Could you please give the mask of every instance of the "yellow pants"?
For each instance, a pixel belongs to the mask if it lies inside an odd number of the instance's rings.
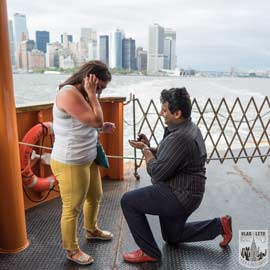
[[[58,181],[62,200],[62,214],[61,221],[62,243],[65,250],[74,250],[78,248],[77,227],[79,214],[83,205],[84,221],[84,228],[89,231],[94,231],[97,227],[97,219],[100,201],[103,194],[101,179],[98,167],[95,162],[91,162],[81,165],[73,165],[61,163],[51,159],[51,168]]]

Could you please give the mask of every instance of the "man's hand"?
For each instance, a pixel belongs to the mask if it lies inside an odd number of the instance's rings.
[[[129,144],[133,147],[139,149],[141,149],[143,154],[145,157],[146,164],[149,160],[150,160],[155,158],[150,149],[146,144],[141,141],[131,140],[129,140]]]
[[[142,142],[149,147],[150,147],[150,143],[148,139],[145,134],[141,133],[142,134],[138,134],[138,141],[141,141]]]
[[[105,122],[103,123],[102,132],[105,133],[112,134],[116,128],[115,123],[109,122]]]
[[[133,140],[129,140],[129,144],[133,147],[138,149],[142,149],[147,146],[147,145],[140,141]]]

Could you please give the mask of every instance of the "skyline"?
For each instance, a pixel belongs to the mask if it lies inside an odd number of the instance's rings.
[[[35,39],[35,30],[49,30],[51,42],[59,40],[62,33],[66,32],[73,35],[75,42],[79,40],[81,28],[88,27],[95,29],[100,34],[108,34],[118,28],[123,29],[127,37],[135,38],[137,46],[142,46],[148,51],[148,29],[150,24],[157,23],[167,28],[176,29],[177,39],[176,49],[178,66],[182,68],[192,68],[200,70],[228,70],[232,67],[241,69],[270,70],[270,38],[268,34],[270,26],[270,19],[268,15],[270,10],[270,3],[264,0],[257,3],[250,0],[246,1],[240,0],[236,3],[220,0],[212,0],[200,2],[196,1],[170,0],[166,2],[150,0],[146,2],[139,0],[134,3],[127,3],[122,0],[117,0],[112,3],[106,0],[101,3],[90,4],[84,0],[77,0],[75,6],[62,0],[56,1],[47,0],[45,7],[31,0],[25,0],[23,5],[17,0],[9,0],[8,5],[8,15],[11,20],[16,12],[25,14],[27,19],[27,25],[31,39]],[[67,21],[74,22],[67,25]]]

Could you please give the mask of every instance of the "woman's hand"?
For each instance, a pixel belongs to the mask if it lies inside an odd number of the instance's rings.
[[[108,122],[104,122],[103,124],[102,131],[104,133],[112,134],[116,128],[115,123]]]
[[[147,147],[147,145],[140,141],[133,140],[129,140],[129,144],[133,147],[139,149],[144,149],[142,148]]]
[[[90,74],[84,78],[84,86],[87,93],[89,99],[89,103],[88,104],[91,109],[93,113],[93,120],[92,127],[97,128],[102,128],[103,124],[103,112],[100,104],[98,100],[96,95],[99,82],[99,80],[96,76],[95,74]]]
[[[99,81],[95,74],[90,74],[84,78],[84,87],[87,92],[87,94],[91,96],[92,95],[96,95],[97,89],[97,88]]]

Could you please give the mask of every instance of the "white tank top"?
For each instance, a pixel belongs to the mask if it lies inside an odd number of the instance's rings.
[[[51,158],[59,162],[67,164],[84,164],[90,161],[95,160],[97,152],[96,150],[97,138],[97,132],[95,128],[89,127],[65,112],[64,112],[57,108],[56,103],[54,101],[53,110],[53,128],[55,136],[55,140],[52,151]],[[60,91],[68,91],[75,86],[70,85],[66,85]]]

